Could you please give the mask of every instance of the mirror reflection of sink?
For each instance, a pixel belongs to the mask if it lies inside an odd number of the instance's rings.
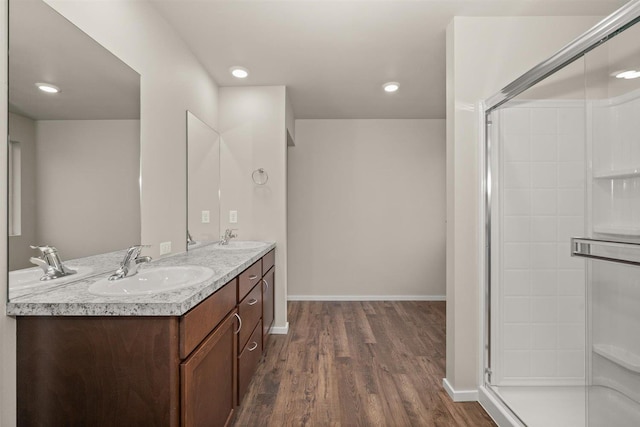
[[[233,250],[248,249],[256,249],[267,245],[267,243],[256,241],[238,241],[230,240],[226,245],[218,244],[217,247],[221,249]]]
[[[118,280],[110,281],[106,278],[100,280],[91,285],[88,289],[89,293],[102,296],[125,296],[148,295],[192,286],[210,279],[214,276],[215,272],[210,268],[199,266],[175,266],[171,267],[150,267],[140,271],[135,275]]]
[[[78,271],[77,273],[59,278],[45,281],[40,281],[40,279],[44,273],[40,268],[32,268],[13,271],[9,272],[9,289],[14,291],[18,290],[27,289],[50,284],[61,284],[72,281],[78,280],[91,274],[94,270],[90,267],[80,267],[71,265],[67,268]]]

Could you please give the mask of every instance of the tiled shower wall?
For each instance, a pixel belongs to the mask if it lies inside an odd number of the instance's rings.
[[[569,237],[584,236],[585,188],[585,123],[584,103],[565,101],[532,101],[513,105],[499,111],[497,149],[499,169],[499,231],[501,235],[498,255],[499,305],[495,345],[494,382],[498,385],[582,384],[584,380],[585,338],[585,276],[584,261],[570,257]]]

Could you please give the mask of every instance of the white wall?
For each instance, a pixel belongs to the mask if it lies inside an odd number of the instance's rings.
[[[480,333],[479,292],[482,283],[478,268],[480,249],[478,245],[481,201],[479,197],[480,176],[477,102],[490,96],[535,65],[547,58],[598,21],[597,17],[512,17],[488,18],[456,17],[447,28],[447,365],[446,376],[454,391],[476,390],[479,379],[479,347]]]
[[[141,104],[142,242],[153,246],[145,252],[152,256],[158,256],[160,242],[171,241],[174,252],[185,251],[186,217],[185,213],[186,187],[186,134],[185,111],[189,110],[213,128],[217,128],[218,102],[217,97],[218,87],[170,25],[163,19],[152,5],[146,2],[74,0],[48,0],[50,4],[72,22],[112,52],[141,75]]]
[[[62,259],[72,259],[119,250],[135,244],[140,244],[140,201],[139,182],[140,160],[140,120],[40,120],[35,122],[36,130],[36,173],[37,241],[30,243],[55,245],[60,252]]]
[[[296,146],[289,150],[289,298],[313,299],[352,298],[445,298],[445,120],[296,120]]]
[[[221,229],[236,228],[240,240],[268,240],[277,242],[276,257],[276,312],[275,327],[286,327],[287,262],[287,215],[286,171],[287,153],[286,120],[287,99],[285,86],[264,86],[260,87],[220,87],[220,110],[219,129],[221,136]],[[251,173],[258,168],[264,168],[270,178],[264,186],[254,184]],[[237,210],[238,223],[229,223],[229,210]]]

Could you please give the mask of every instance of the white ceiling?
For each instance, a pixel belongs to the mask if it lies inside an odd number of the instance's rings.
[[[10,13],[9,56],[9,110],[35,120],[74,119],[80,120],[93,119],[136,119],[140,117],[140,80],[139,75],[98,43],[40,0],[17,0],[11,2]],[[54,84],[62,90],[59,94],[53,95],[42,93],[34,85],[38,82]]]
[[[314,1],[152,0],[160,12],[175,29],[220,86],[259,85],[287,85],[297,119],[394,118],[445,118],[445,28],[454,16],[568,15],[605,16],[624,4],[626,0],[502,0],[328,1]],[[241,82],[229,75],[229,68],[235,64],[249,68],[251,75]],[[387,81],[398,81],[402,85],[397,93],[390,95],[383,92],[380,86]]]

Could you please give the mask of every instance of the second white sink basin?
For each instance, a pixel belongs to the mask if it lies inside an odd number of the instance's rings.
[[[91,294],[103,296],[125,296],[148,295],[182,288],[192,286],[210,279],[214,276],[215,272],[209,268],[201,266],[177,266],[173,267],[160,267],[150,268],[139,271],[136,275],[118,280],[110,281],[106,278],[100,280],[91,285],[88,290]]]

